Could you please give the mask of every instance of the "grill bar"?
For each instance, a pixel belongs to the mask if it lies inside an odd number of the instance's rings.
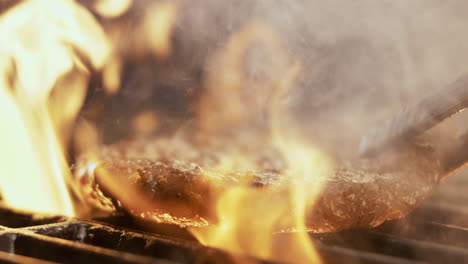
[[[0,264],[53,264],[58,262],[52,262],[24,256],[11,254],[4,252],[0,252]]]
[[[169,235],[149,233],[138,230],[132,220],[124,215],[92,221],[85,221],[50,215],[33,214],[14,210],[0,206],[0,263],[148,263],[237,263],[242,262],[273,263],[246,256],[235,255],[222,250],[206,247],[181,232],[173,232]],[[440,188],[442,195],[436,195],[404,219],[388,222],[376,228],[368,230],[355,230],[326,234],[310,234],[323,261],[328,264],[341,263],[371,264],[376,263],[395,264],[399,263],[408,264],[435,263],[468,263],[468,207],[464,206],[464,194],[453,193],[468,181],[456,177],[454,182]],[[276,236],[287,236],[292,234],[282,233]]]
[[[58,240],[50,237],[27,233],[19,231],[5,232],[5,231],[0,234],[0,250],[19,255],[27,256],[43,260],[52,261],[62,263],[174,263],[168,261],[149,258],[128,253],[114,251],[106,249],[83,244],[70,242],[65,240]]]
[[[250,257],[234,255],[221,250],[205,247],[194,241],[190,241],[127,229],[119,229],[99,222],[50,217],[26,217],[26,213],[17,214],[7,208],[0,208],[0,214],[9,215],[9,218],[2,219],[0,235],[0,251],[12,253],[19,258],[6,263],[22,263],[22,256],[47,261],[65,263],[198,263],[234,263],[252,261],[259,263],[273,263],[266,261],[261,261]],[[398,257],[352,249],[340,246],[327,244],[317,239],[317,248],[325,263],[386,263],[390,264],[397,263],[416,264],[425,262],[410,260]],[[33,226],[40,219],[47,224]],[[57,223],[48,223],[55,219]],[[27,226],[30,220],[31,226]],[[0,264],[2,259],[0,254]],[[25,226],[14,228],[10,227]]]
[[[396,256],[407,259],[424,261],[428,263],[440,263],[444,261],[451,263],[463,263],[464,260],[468,260],[468,251],[462,248],[425,241],[409,239],[370,231],[354,230],[338,233],[340,234],[326,234],[318,236],[321,241],[329,246],[333,245],[363,251],[371,252],[385,255]]]
[[[452,225],[426,221],[414,220],[416,221],[404,221],[403,223],[398,221],[387,223],[375,229],[374,232],[381,234],[393,235],[401,238],[424,241],[464,248],[468,248],[468,229],[463,227]]]

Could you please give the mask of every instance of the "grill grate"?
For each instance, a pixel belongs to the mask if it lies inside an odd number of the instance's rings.
[[[96,221],[83,221],[58,217],[47,217],[15,212],[7,208],[0,208],[0,251],[16,254],[12,255],[0,254],[0,263],[50,263],[45,261],[67,263],[217,263],[235,263],[256,260],[250,257],[232,255],[221,250],[205,247],[195,242],[172,237],[168,237],[127,229],[121,229]],[[342,261],[358,263],[405,263],[399,259],[387,256],[347,249],[334,246],[329,246],[319,241],[319,249],[328,263],[344,263]],[[269,263],[268,261],[257,261],[261,263]],[[23,256],[29,257],[26,261]],[[8,216],[3,219],[2,215]]]
[[[117,217],[92,221],[84,221],[57,216],[41,215],[15,211],[5,207],[0,207],[0,263],[181,263],[242,263],[256,260],[250,257],[230,254],[222,250],[205,247],[183,235],[172,236],[143,232],[127,227],[133,224],[125,217]],[[468,207],[463,206],[467,198],[463,191],[464,178],[460,177],[441,186],[439,193],[425,203],[408,217],[401,220],[388,222],[381,226],[370,230],[353,230],[337,233],[311,235],[325,263],[439,263],[443,262],[456,263],[468,263]],[[271,262],[257,260],[260,264]],[[278,236],[287,236],[290,234],[278,234]]]

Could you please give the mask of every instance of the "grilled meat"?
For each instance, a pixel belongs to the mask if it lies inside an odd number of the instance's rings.
[[[274,150],[254,152],[251,158],[258,164],[257,168],[247,171],[227,171],[213,168],[222,156],[227,154],[222,152],[204,151],[180,139],[159,139],[150,142],[144,140],[122,143],[105,147],[101,151],[98,163],[94,170],[83,170],[80,176],[86,195],[91,203],[110,206],[115,210],[125,210],[136,217],[161,223],[171,223],[182,227],[205,226],[216,222],[215,205],[220,195],[227,190],[246,183],[261,194],[272,203],[286,196],[295,180],[282,173],[287,169],[280,155],[274,154]],[[441,168],[436,154],[429,145],[411,144],[377,158],[356,161],[340,167],[329,177],[316,179],[311,175],[306,175],[311,185],[325,183],[314,203],[308,206],[306,217],[307,228],[313,232],[330,232],[353,228],[365,228],[377,226],[384,221],[405,216],[430,194],[442,176]],[[280,223],[277,230],[288,230],[288,223]],[[86,160],[82,159],[81,163],[86,164]]]

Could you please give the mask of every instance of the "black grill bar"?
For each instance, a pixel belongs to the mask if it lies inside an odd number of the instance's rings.
[[[157,233],[167,226],[157,227],[150,233],[141,231],[131,218],[122,215],[98,220],[79,220],[58,216],[16,211],[0,205],[0,263],[176,263],[274,263],[203,246],[182,231],[174,229],[167,233]],[[465,206],[465,194],[459,194],[460,186],[468,182],[463,179],[463,184],[457,178],[454,186],[441,186],[442,195],[437,195],[427,201],[406,218],[387,222],[375,229],[355,230],[325,234],[309,234],[325,264],[341,263],[362,264],[381,264],[468,263],[468,206]],[[276,236],[287,236],[292,234],[281,233]]]
[[[8,253],[0,251],[0,264],[54,264],[58,262],[52,262],[34,258],[18,255]]]
[[[13,210],[9,209],[3,205],[0,204],[0,228],[3,226],[13,228],[18,228],[31,226],[42,225],[51,223],[55,223],[62,222],[67,220],[67,218],[63,216],[45,214],[26,212],[18,210]]]
[[[8,208],[0,208],[0,215],[10,215],[4,219],[0,228],[0,251],[16,254],[15,256],[27,256],[34,259],[65,263],[243,263],[247,262],[260,263],[273,263],[249,257],[236,255],[220,250],[203,246],[197,242],[127,229],[121,229],[99,222],[42,216],[38,217],[27,217],[25,213],[16,214]],[[362,250],[356,250],[338,245],[331,245],[316,239],[317,249],[324,262],[332,264],[337,263],[365,264],[378,263],[394,264],[398,263],[411,264],[419,264],[424,262]],[[40,219],[48,224],[33,226]],[[12,228],[12,226],[28,226],[26,227]],[[57,223],[48,223],[55,219]],[[22,263],[21,261],[11,263]]]
[[[39,234],[100,247],[141,255],[154,258],[170,260],[176,263],[188,263],[199,262],[204,263],[207,261],[215,263],[234,263],[236,259],[248,258],[228,254],[223,251],[201,246],[197,243],[170,238],[170,239],[158,236],[124,230],[119,230],[112,227],[97,223],[81,221],[62,223],[63,224],[41,226],[27,229]]]
[[[164,237],[153,234],[149,234],[119,229],[99,223],[84,221],[69,222],[61,223],[55,225],[47,225],[34,227],[26,229],[37,234],[45,235],[53,237],[126,252],[161,259],[167,259],[179,263],[231,263],[246,262],[249,258],[227,254],[223,251],[202,246],[196,242]],[[337,247],[331,247],[316,240],[318,251],[326,263],[358,263],[362,264],[371,263],[385,263],[392,264],[397,263],[416,264],[425,262],[412,261],[401,258],[366,252]],[[269,263],[265,261],[257,261],[260,263]]]
[[[373,264],[377,263],[382,264],[422,264],[427,262],[416,260],[411,260],[403,258],[386,255],[358,250],[356,250],[344,247],[334,246],[327,246],[320,242],[316,242],[316,246],[319,253],[325,263],[339,263],[362,264]]]
[[[425,241],[408,239],[397,236],[376,233],[371,231],[363,230],[352,230],[334,234],[327,234],[317,235],[317,238],[321,240],[324,244],[332,246],[339,246],[356,250],[370,252],[413,260],[423,261],[429,263],[441,263],[445,261],[448,263],[464,263],[468,258],[468,250],[461,248]]]
[[[372,231],[377,233],[391,235],[401,238],[431,242],[446,245],[464,248],[468,248],[468,229],[463,227],[458,226],[427,221],[415,220],[410,221],[394,221],[386,223]]]
[[[39,259],[62,263],[159,263],[173,263],[168,261],[149,258],[132,254],[122,252],[118,252],[106,249],[64,240],[59,241],[56,239],[20,231],[4,232],[0,233],[0,250],[18,255],[27,256]]]

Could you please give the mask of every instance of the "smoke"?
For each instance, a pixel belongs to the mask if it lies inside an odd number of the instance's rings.
[[[228,42],[229,37],[250,23],[259,21],[273,28],[282,40],[285,51],[291,59],[301,62],[301,73],[293,88],[288,90],[282,101],[293,114],[297,124],[311,141],[330,151],[346,155],[355,153],[359,140],[371,126],[422,96],[451,82],[466,71],[465,64],[468,60],[468,46],[465,35],[468,13],[467,4],[462,1],[415,1],[393,0],[374,1],[370,0],[292,1],[283,0],[267,1],[240,0],[236,1],[202,0],[198,1],[175,1],[179,6],[172,39],[172,54],[163,61],[153,56],[134,56],[145,52],[134,52],[135,42],[142,38],[139,19],[150,1],[136,1],[125,18],[127,29],[118,43],[129,66],[122,83],[122,96],[113,99],[111,110],[103,115],[107,138],[128,137],[128,131],[116,132],[126,127],[122,118],[157,106],[159,113],[166,104],[170,121],[175,129],[183,125],[196,110],[194,106],[200,95],[205,92],[204,83],[208,62],[213,54]],[[246,60],[245,73],[253,78],[273,67],[271,58],[255,57],[257,53],[265,52],[260,48],[248,52],[254,59]],[[268,91],[247,90],[246,95],[269,97]],[[115,110],[125,103],[127,113],[122,115]],[[172,102],[178,97],[182,102],[175,111]],[[118,137],[108,136],[117,133]]]

